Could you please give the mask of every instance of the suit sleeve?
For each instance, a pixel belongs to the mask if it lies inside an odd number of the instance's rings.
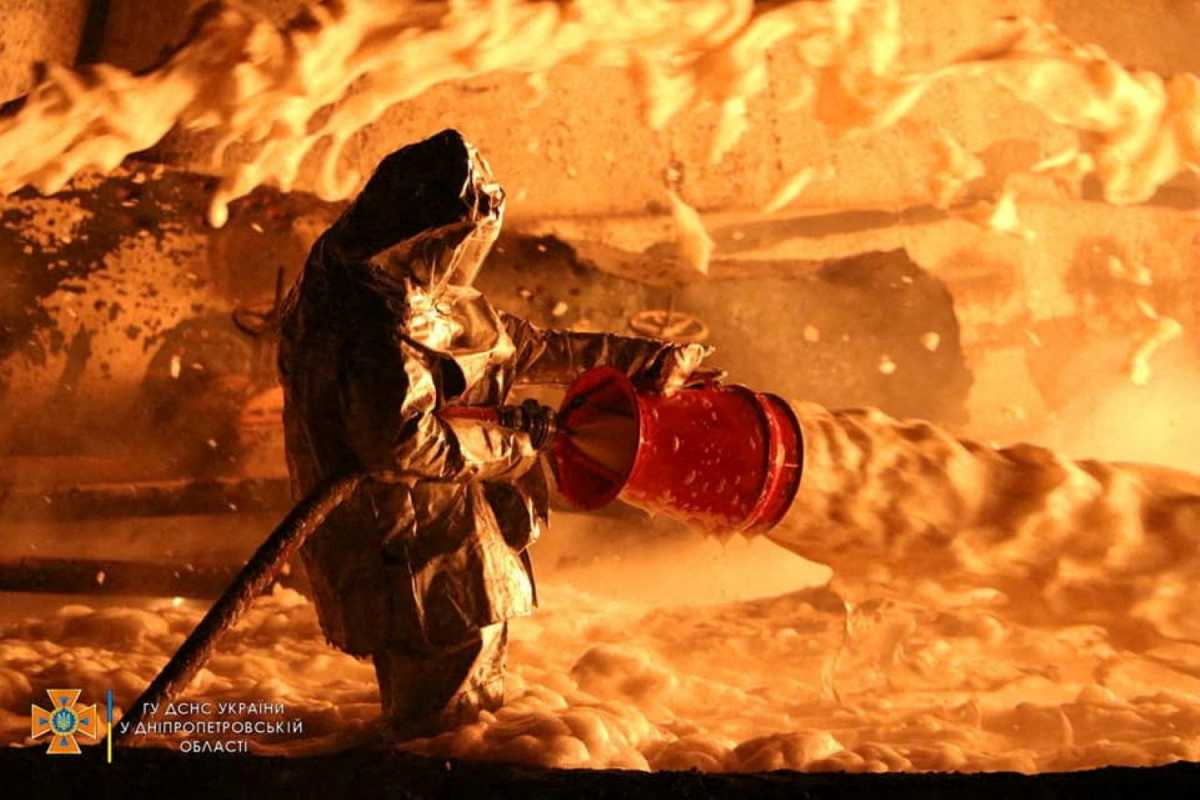
[[[382,480],[412,478],[461,482],[480,480],[514,479],[525,472],[537,459],[527,434],[475,425],[454,427],[436,415],[438,401],[436,381],[424,355],[404,342],[394,346],[374,338],[352,343],[342,361],[339,389],[347,437],[361,464]]]
[[[602,333],[578,332],[544,329],[524,319],[501,312],[501,317],[515,348],[515,380],[520,383],[568,384],[585,371],[594,367],[607,366],[620,370],[637,382],[660,388],[674,375],[685,376],[695,369],[710,349],[696,345],[682,345],[651,338]]]

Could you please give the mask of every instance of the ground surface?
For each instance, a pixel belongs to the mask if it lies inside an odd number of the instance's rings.
[[[580,557],[558,567],[551,541],[542,555],[541,609],[512,625],[506,707],[461,728],[405,746],[427,757],[567,768],[744,773],[786,769],[813,772],[1054,772],[1116,765],[1149,766],[1200,758],[1200,647],[1169,642],[1129,653],[1096,626],[1033,627],[1011,623],[947,595],[922,605],[863,604],[848,621],[836,595],[814,586],[823,571],[767,543],[668,540],[618,558]],[[231,632],[182,700],[270,704],[273,710],[208,715],[220,719],[302,721],[302,731],[247,737],[252,754],[299,757],[378,748],[378,698],[372,667],[326,646],[309,602],[296,591],[281,588],[260,600]],[[6,610],[0,628],[0,743],[29,744],[29,708],[51,688],[81,688],[89,704],[113,689],[118,710],[126,709],[199,618],[204,605],[196,600],[45,598]],[[134,736],[133,743],[182,749],[178,737]]]
[[[82,789],[89,797],[184,796],[239,798],[319,796],[323,797],[474,798],[579,798],[583,797],[700,799],[713,797],[766,798],[1010,798],[1103,798],[1185,796],[1200,784],[1200,764],[1181,764],[1149,769],[1112,768],[1094,771],[1026,776],[1009,773],[966,775],[947,774],[879,775],[774,773],[770,774],[717,775],[694,772],[650,773],[612,771],[566,771],[425,759],[411,755],[364,752],[301,759],[188,756],[160,750],[120,754],[111,766],[99,758],[79,759],[47,770],[43,754],[34,750],[11,750],[0,754],[0,778],[38,788],[38,797],[77,796]]]

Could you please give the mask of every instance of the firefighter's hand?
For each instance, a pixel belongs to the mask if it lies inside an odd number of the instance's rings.
[[[691,382],[702,362],[714,352],[715,348],[701,344],[688,344],[674,347],[666,355],[652,384],[652,388],[667,396],[672,395]]]

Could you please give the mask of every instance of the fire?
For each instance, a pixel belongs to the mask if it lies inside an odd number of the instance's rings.
[[[1062,165],[1068,172],[1079,169],[1079,159],[1087,159],[1084,166],[1093,167],[1109,202],[1123,204],[1147,201],[1161,186],[1181,173],[1197,171],[1200,161],[1200,77],[1184,73],[1165,78],[1147,70],[1128,70],[1098,48],[1072,42],[1052,26],[1023,24],[1021,36],[994,61],[980,67],[1020,97],[1043,111],[1049,118],[1079,133],[1081,152]]]
[[[668,193],[671,204],[674,223],[676,228],[678,252],[683,263],[699,275],[707,275],[709,263],[715,245],[708,233],[698,212],[679,197],[674,191]]]
[[[1200,573],[1200,480],[1166,468],[1130,465],[1128,449],[1107,450],[1104,463],[1031,446],[989,447],[926,423],[897,421],[870,409],[830,411],[797,403],[806,434],[805,480],[796,506],[770,539],[804,558],[793,558],[767,541],[678,541],[629,558],[549,569],[539,615],[514,622],[508,706],[471,724],[407,745],[418,753],[575,767],[656,769],[1045,770],[1200,758],[1200,625],[1195,617]],[[994,44],[915,69],[903,67],[899,0],[574,0],[456,0],[445,6],[399,0],[326,0],[279,29],[231,2],[209,6],[184,44],[162,64],[139,75],[104,64],[77,71],[57,66],[0,124],[0,191],[57,191],[80,172],[109,171],[178,128],[207,133],[216,186],[209,221],[222,226],[230,203],[261,185],[297,189],[315,161],[317,194],[333,201],[351,196],[363,177],[344,168],[343,149],[390,108],[437,85],[502,72],[525,73],[535,83],[559,64],[625,71],[639,88],[645,125],[661,130],[688,108],[707,105],[720,111],[706,155],[719,162],[748,132],[750,104],[768,92],[770,56],[786,47],[800,58],[788,104],[845,136],[895,126],[940,81],[996,82],[1072,134],[1071,145],[1032,157],[1031,173],[1054,179],[1069,199],[1091,175],[1112,204],[1144,203],[1176,176],[1200,166],[1200,78],[1135,70],[1032,19],[998,22]],[[194,697],[283,701],[313,722],[305,742],[258,741],[259,752],[318,752],[377,736],[378,699],[370,667],[326,646],[307,599],[281,588],[259,601],[190,690]],[[72,605],[0,628],[0,736],[19,742],[33,681],[116,689],[120,703],[130,703],[200,616],[196,605],[179,597],[113,608]],[[1038,211],[1037,180],[998,180],[996,197],[980,197],[987,156],[939,128],[933,141],[935,169],[921,188],[935,207],[976,222],[979,236],[1015,248],[1050,248],[1059,230]],[[1188,318],[1145,296],[1136,299],[1140,337],[1122,355],[1121,446],[1158,428],[1177,454],[1188,447],[1138,392],[1167,379],[1196,385],[1173,361]],[[704,229],[705,203],[687,204],[670,180],[667,198],[680,260],[700,279],[725,239]],[[832,164],[793,168],[756,213],[782,213],[838,179]],[[1149,265],[1126,253],[1104,257],[1102,272],[1138,291],[1156,284]],[[580,445],[618,472],[633,455],[606,449],[618,436],[609,428]],[[894,382],[913,373],[899,351],[890,349],[869,366]],[[958,342],[931,330],[918,339],[928,353],[956,351]],[[22,239],[29,252],[53,243],[36,219]],[[829,328],[806,324],[798,338],[815,346],[834,338]],[[173,355],[167,373],[178,380],[196,366]],[[1009,401],[1010,416],[1023,422],[1028,406]],[[53,236],[74,237],[73,222]]]
[[[14,115],[0,123],[0,190],[9,193],[27,184],[52,194],[83,169],[110,171],[128,155],[151,147],[176,126],[212,134],[212,168],[223,178],[212,200],[211,223],[223,225],[229,202],[266,183],[290,190],[307,155],[319,152],[321,167],[316,190],[325,199],[343,199],[357,187],[360,175],[339,172],[339,157],[349,139],[394,104],[416,97],[437,83],[503,71],[539,74],[563,62],[630,70],[643,90],[648,125],[661,128],[684,105],[715,104],[722,112],[711,149],[716,160],[742,135],[747,100],[766,89],[766,52],[778,42],[795,36],[811,68],[816,96],[833,91],[869,116],[879,101],[879,85],[895,51],[895,4],[847,1],[763,7],[747,0],[533,2],[521,0],[456,1],[442,13],[420,3],[331,0],[312,7],[281,30],[230,5],[213,6],[198,23],[193,37],[162,65],[140,76],[103,64],[82,73],[55,66]],[[253,144],[256,152],[244,163],[225,158],[234,144]]]
[[[985,167],[979,159],[970,153],[953,137],[943,132],[939,143],[944,167],[933,176],[932,187],[936,205],[940,208],[948,208],[957,200],[966,185],[985,174]]]
[[[798,53],[803,72],[792,77],[799,89],[791,101],[839,133],[888,126],[903,117],[933,83],[963,74],[997,80],[1060,123],[1086,135],[1070,165],[1044,165],[1059,170],[1091,160],[1113,202],[1138,202],[1196,161],[1197,82],[1191,75],[1160,78],[1152,73],[1126,70],[1097,49],[1077,46],[1048,26],[1024,21],[989,54],[970,54],[922,73],[902,70],[897,0],[839,0],[755,5],[751,0],[580,0],[570,3],[529,0],[456,0],[444,8],[401,1],[330,0],[313,6],[280,30],[232,4],[215,4],[197,22],[193,36],[163,64],[141,75],[103,64],[79,71],[54,66],[16,112],[0,122],[0,190],[8,194],[28,184],[52,194],[82,170],[112,171],[128,155],[154,146],[175,126],[211,135],[211,169],[222,177],[209,212],[213,225],[225,223],[228,203],[264,183],[292,189],[306,157],[320,160],[315,189],[323,199],[343,199],[355,190],[362,176],[340,168],[346,142],[390,108],[438,84],[508,70],[539,76],[561,63],[626,69],[641,88],[647,125],[662,129],[684,106],[711,105],[721,109],[709,155],[718,162],[745,131],[747,103],[767,89],[767,57],[776,46]],[[949,172],[937,192],[942,203],[978,168],[949,144]],[[804,179],[781,190],[795,197]],[[230,154],[233,147],[251,148],[248,156]]]
[[[1136,349],[1131,357],[1129,370],[1131,380],[1135,385],[1144,386],[1148,384],[1152,376],[1150,360],[1157,351],[1170,342],[1178,338],[1183,332],[1183,328],[1177,320],[1170,318],[1156,319],[1156,324],[1153,334],[1148,337]]]

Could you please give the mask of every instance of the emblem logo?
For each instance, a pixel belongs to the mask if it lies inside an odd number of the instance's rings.
[[[31,719],[31,731],[34,739],[50,734],[48,754],[77,754],[81,752],[76,736],[86,737],[94,742],[99,739],[99,719],[95,705],[82,706],[77,703],[83,690],[75,689],[51,689],[47,691],[52,701],[52,710],[46,710],[36,704],[32,706]]]

